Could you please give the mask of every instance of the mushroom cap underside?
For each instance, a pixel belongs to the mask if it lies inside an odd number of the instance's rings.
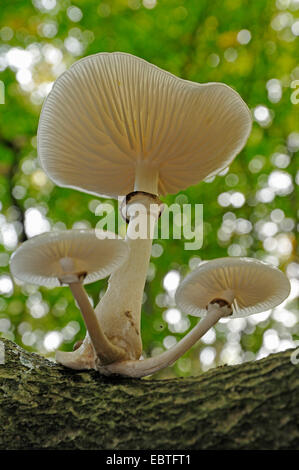
[[[106,277],[118,268],[128,258],[128,249],[124,240],[116,239],[113,233],[81,229],[63,231],[44,233],[31,238],[23,243],[14,253],[11,258],[10,267],[12,273],[16,278],[29,283],[53,287],[61,285],[59,279],[67,274],[74,274],[85,275],[84,282],[86,284]],[[60,260],[71,260],[71,272],[66,273]]]
[[[229,318],[234,318],[246,316],[268,310],[280,304],[289,295],[290,289],[290,284],[288,279],[283,272],[276,268],[261,261],[249,258],[222,258],[203,262],[183,280],[176,293],[176,301],[179,307],[188,314],[196,316],[204,316],[207,312],[206,308],[210,302],[216,299],[228,300],[231,304],[233,313]]]
[[[158,192],[163,195],[180,191],[225,168],[242,149],[250,133],[252,120],[249,109],[236,91],[222,83],[201,84],[181,79],[133,55],[117,52],[95,54],[79,60],[57,79],[43,106],[38,127],[38,152],[42,167],[51,179],[58,185],[75,188],[86,192],[114,197],[127,194],[133,190],[136,169],[141,166],[150,174],[158,173]]]

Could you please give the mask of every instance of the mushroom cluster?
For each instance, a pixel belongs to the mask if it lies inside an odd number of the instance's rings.
[[[177,193],[217,173],[228,166],[245,145],[251,129],[251,115],[249,109],[236,91],[222,83],[200,84],[181,79],[135,56],[120,52],[95,54],[79,60],[57,79],[43,106],[38,127],[38,153],[42,167],[48,176],[58,185],[101,196],[115,198],[125,196],[122,212],[128,224],[125,240],[121,240],[113,234],[74,230],[40,235],[32,238],[16,250],[11,262],[11,270],[16,277],[39,284],[53,285],[68,284],[81,310],[87,329],[86,338],[74,352],[57,352],[57,361],[74,369],[94,368],[106,375],[117,374],[136,377],[148,375],[171,364],[196,342],[206,331],[223,316],[249,315],[272,307],[283,301],[289,291],[288,280],[281,271],[255,260],[226,258],[207,262],[201,265],[184,280],[178,290],[176,298],[178,306],[191,315],[204,315],[204,319],[173,348],[157,357],[141,360],[142,344],[140,329],[141,304],[151,251],[154,226],[163,208],[160,196]],[[102,278],[110,275],[106,292],[94,310],[90,304],[82,284]],[[135,236],[137,214],[144,236]]]

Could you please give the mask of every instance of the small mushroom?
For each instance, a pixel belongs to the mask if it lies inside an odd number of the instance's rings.
[[[176,302],[182,310],[191,315],[200,316],[205,316],[207,306],[215,302],[219,304],[224,303],[228,304],[232,310],[231,318],[241,317],[265,311],[278,305],[289,295],[290,283],[284,273],[275,267],[258,260],[244,257],[240,258],[221,258],[203,262],[183,280],[176,293]]]
[[[95,54],[79,60],[57,79],[43,106],[38,127],[38,152],[41,164],[48,176],[58,185],[116,198],[133,192],[135,204],[147,198],[146,207],[153,201],[153,197],[177,192],[197,183],[229,165],[245,144],[250,132],[252,119],[249,109],[236,91],[222,83],[200,84],[181,79],[133,55],[117,52]],[[96,312],[107,335],[114,343],[126,350],[127,359],[138,359],[141,353],[140,320],[142,298],[151,251],[152,237],[133,239],[135,216],[130,215],[126,241],[130,248],[130,255],[126,263],[111,276],[107,291],[96,308]],[[150,215],[147,209],[139,219],[142,226],[147,227],[159,216],[159,209]]]
[[[102,373],[107,375],[116,374],[134,377],[141,377],[151,374],[172,364],[189,349],[221,318],[225,317],[236,318],[261,312],[272,308],[283,302],[290,292],[290,283],[286,276],[278,269],[258,260],[247,258],[222,258],[202,263],[183,280],[176,293],[176,302],[181,309],[192,315],[204,317],[187,335],[172,348],[158,356],[140,361],[129,361],[117,362],[99,368]]]
[[[103,233],[101,239],[97,238],[102,234],[93,230],[84,230],[80,229],[46,233],[33,237],[22,244],[12,256],[10,266],[12,274],[21,280],[35,284],[51,287],[68,284],[79,306],[82,314],[94,349],[100,361],[104,364],[121,359],[124,355],[124,351],[110,342],[104,332],[90,303],[83,285],[106,277],[118,268],[126,259],[128,255],[128,248],[123,240],[115,239],[115,234]],[[88,363],[95,361],[94,354],[84,348],[84,354],[82,354],[82,346],[73,353],[58,352],[57,357],[59,361],[75,368],[82,368],[84,361]]]

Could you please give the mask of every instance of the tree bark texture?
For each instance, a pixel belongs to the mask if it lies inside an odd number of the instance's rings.
[[[197,377],[166,380],[109,378],[101,376],[95,371],[75,371],[56,364],[36,354],[28,353],[10,341],[2,340],[5,348],[5,363],[0,365],[0,449],[59,449],[160,450],[229,449],[234,450],[277,449],[299,449],[299,366],[290,362],[291,350],[271,355],[265,359],[236,366],[219,367]]]

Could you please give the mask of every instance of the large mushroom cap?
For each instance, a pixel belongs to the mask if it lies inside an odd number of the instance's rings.
[[[148,174],[158,172],[158,193],[163,194],[176,193],[227,167],[244,146],[251,129],[251,115],[246,105],[237,92],[222,83],[199,84],[181,79],[141,59],[129,54],[116,52],[95,54],[79,60],[57,79],[43,106],[38,129],[38,152],[42,166],[50,178],[58,185],[71,187],[87,192],[115,197],[127,194],[133,190],[136,167],[143,166]]]
[[[86,274],[84,281],[85,284],[104,278],[110,274],[116,269],[127,259],[128,253],[128,249],[126,244],[123,240],[112,238],[116,236],[105,231],[105,237],[111,238],[97,238],[102,234],[93,230],[77,229],[55,232],[45,233],[34,237],[24,242],[14,253],[11,258],[10,266],[12,274],[18,279],[35,284],[51,287],[60,286],[60,280],[66,273],[60,260],[71,261],[71,271],[67,274]]]
[[[202,316],[207,313],[206,306],[215,299],[222,299],[231,304],[233,313],[229,318],[235,318],[249,315],[265,311],[279,305],[289,295],[290,289],[290,284],[288,278],[279,269],[260,261],[249,258],[222,258],[203,262],[183,280],[176,293],[176,301],[179,307],[188,314],[198,316]]]

